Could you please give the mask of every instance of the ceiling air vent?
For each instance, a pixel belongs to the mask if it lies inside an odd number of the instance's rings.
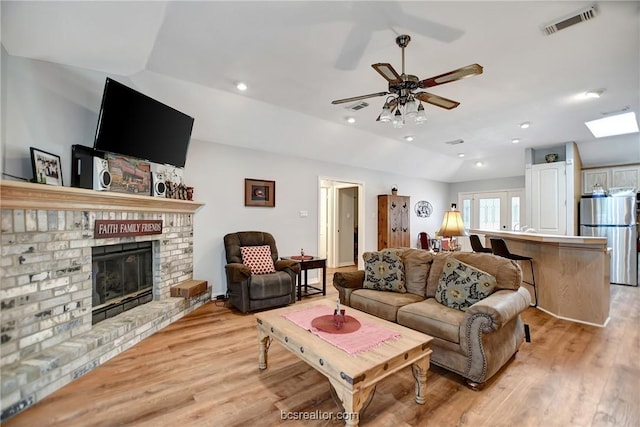
[[[358,111],[370,105],[366,102],[361,102],[356,104],[344,107],[346,108],[346,109],[354,111]]]
[[[461,139],[456,139],[458,140],[449,141],[445,142],[445,144],[452,145],[456,145],[464,143],[465,142]]]
[[[553,34],[557,32],[573,25],[592,19],[599,13],[595,5],[589,7],[586,9],[577,12],[556,22],[546,25],[543,29],[544,34],[549,35]]]

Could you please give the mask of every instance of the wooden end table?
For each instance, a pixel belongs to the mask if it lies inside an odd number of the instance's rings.
[[[289,257],[282,257],[282,259],[291,260],[300,263],[301,269],[298,275],[298,279],[297,298],[299,302],[302,298],[302,296],[308,296],[320,294],[326,297],[326,258],[322,258],[311,256],[293,256]],[[308,284],[308,270],[312,270],[315,269],[322,269],[322,288],[314,286]],[[302,274],[304,271],[304,292],[303,294]]]
[[[429,346],[433,338],[428,335],[376,317],[346,306],[347,314],[361,321],[366,321],[398,332],[400,337],[357,355],[353,356],[282,316],[283,314],[319,305],[327,307],[327,313],[333,313],[334,303],[325,299],[256,313],[259,348],[258,367],[262,370],[267,369],[267,355],[270,343],[274,340],[328,378],[330,384],[341,403],[345,413],[345,425],[352,427],[358,426],[360,411],[370,397],[378,382],[406,367],[411,366],[415,384],[415,403],[424,404],[426,395],[426,380],[432,351]]]

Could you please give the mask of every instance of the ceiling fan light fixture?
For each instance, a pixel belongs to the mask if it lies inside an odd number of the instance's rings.
[[[416,76],[405,72],[405,49],[412,38],[407,35],[401,35],[396,38],[396,44],[401,48],[402,64],[401,74],[400,75],[390,63],[378,63],[372,64],[372,68],[382,76],[388,82],[388,91],[381,92],[330,101],[334,104],[342,104],[376,97],[389,95],[377,120],[383,122],[391,122],[397,129],[405,124],[405,118],[411,118],[415,124],[424,123],[427,119],[422,102],[449,110],[457,107],[461,103],[426,92],[414,92],[417,90],[432,87],[484,73],[483,67],[478,64],[473,64],[433,77],[421,80]],[[420,101],[420,106],[415,105]]]
[[[413,97],[411,96],[408,100],[405,106],[405,116],[408,117],[416,117],[418,112],[417,109],[416,103]]]
[[[382,122],[391,122],[393,117],[392,116],[388,103],[385,103],[382,109],[379,119]]]
[[[415,118],[415,123],[417,124],[421,124],[427,121],[427,118],[424,107],[421,101],[417,108],[417,112]]]
[[[396,128],[402,128],[404,124],[404,121],[402,115],[399,108],[397,108],[395,113],[393,117],[392,123],[395,129]]]

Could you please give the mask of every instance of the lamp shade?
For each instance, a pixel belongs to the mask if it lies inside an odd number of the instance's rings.
[[[445,212],[442,224],[438,232],[438,234],[444,237],[462,236],[467,234],[462,220],[461,213],[455,209]]]

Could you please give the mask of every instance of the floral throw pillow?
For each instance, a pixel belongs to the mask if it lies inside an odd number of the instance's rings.
[[[436,301],[448,307],[464,311],[473,304],[485,298],[493,293],[497,285],[495,277],[481,270],[475,268],[452,257],[448,257],[439,280],[435,295]]]
[[[252,274],[264,274],[273,273],[276,271],[271,253],[271,249],[269,245],[265,245],[261,246],[251,246],[241,247],[242,262],[251,269]]]
[[[406,293],[404,268],[400,254],[402,251],[394,250],[384,250],[377,252],[365,252],[363,255],[365,270],[365,278],[363,286],[365,288],[384,291],[388,291]]]

